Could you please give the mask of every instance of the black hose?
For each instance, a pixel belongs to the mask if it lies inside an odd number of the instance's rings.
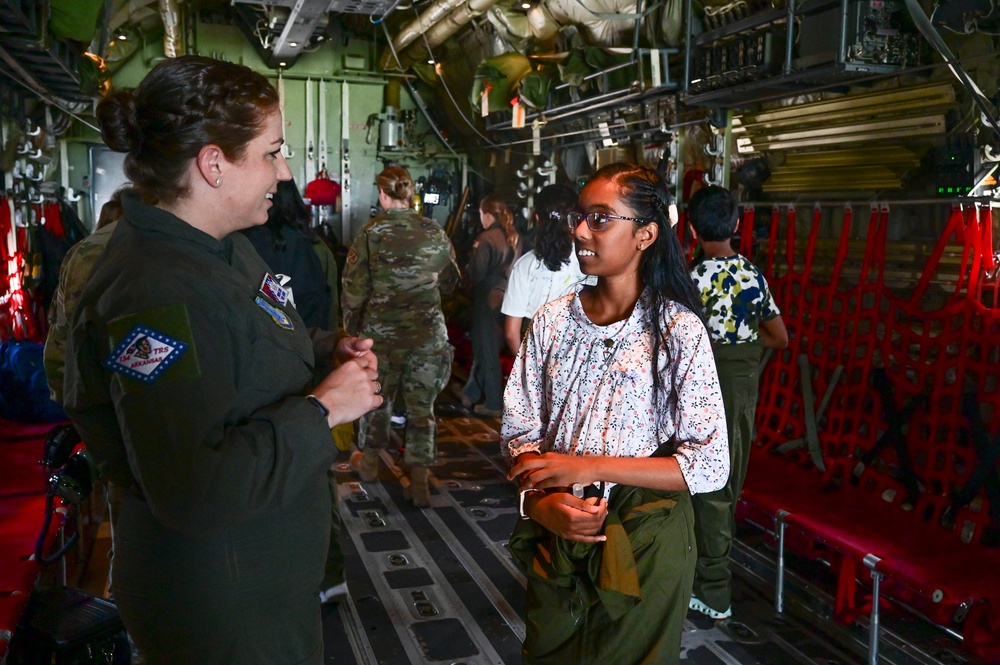
[[[46,496],[45,511],[45,516],[42,528],[36,541],[35,550],[35,558],[43,565],[49,565],[57,561],[64,556],[69,549],[78,541],[79,532],[74,532],[60,548],[55,552],[47,556],[43,553],[45,540],[50,528],[53,511],[53,501],[56,494],[55,487],[55,478],[50,483],[50,488]]]

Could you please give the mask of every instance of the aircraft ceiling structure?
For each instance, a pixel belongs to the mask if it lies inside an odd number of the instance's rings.
[[[692,27],[710,15],[682,0],[657,3],[644,0],[137,0],[0,0],[0,73],[19,93],[62,102],[59,106],[89,105],[99,92],[99,62],[87,63],[84,44],[111,69],[134,53],[138,43],[162,38],[166,55],[185,52],[195,16],[202,12],[241,28],[270,68],[290,69],[298,57],[338,34],[370,40],[379,52],[377,67],[418,91],[436,124],[465,145],[542,155],[557,145],[596,143],[598,148],[622,145],[637,137],[655,141],[668,136],[670,127],[711,118],[716,127],[725,125],[725,111],[734,107],[752,113],[765,107],[751,108],[761,91],[793,105],[818,101],[819,97],[797,97],[799,81],[820,90],[831,85],[811,73],[812,60],[830,55],[817,47],[807,54],[791,41],[781,49],[783,23],[803,32],[826,14],[809,14],[809,7],[838,0],[812,0],[795,4],[805,13],[792,22],[779,7],[767,9],[759,16],[728,17],[720,10],[711,13],[713,23]],[[990,41],[999,12],[974,0],[950,0],[929,18],[938,30],[961,31],[952,42]],[[879,43],[864,41],[857,52],[843,52],[833,66],[850,56],[857,73],[883,69],[883,79],[892,79],[915,63],[927,71],[926,46],[916,45],[915,35],[898,50],[900,62],[880,62]],[[996,82],[981,51],[977,53],[984,93],[974,97],[995,111]],[[875,18],[889,25],[903,15],[902,2],[895,1],[874,18],[857,13],[859,25]],[[933,136],[951,135],[959,123],[935,117]],[[734,70],[734,52],[771,58]],[[772,38],[767,49],[754,51],[752,40],[763,28]],[[850,90],[854,73],[839,71],[837,95]],[[773,138],[750,135],[760,151],[775,151]],[[89,34],[64,20],[68,14],[90,24]],[[867,0],[847,0],[853,8]],[[689,11],[694,21],[683,21]]]

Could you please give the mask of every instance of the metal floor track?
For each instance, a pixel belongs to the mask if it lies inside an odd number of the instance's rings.
[[[342,602],[323,607],[327,662],[388,665],[426,663],[454,665],[520,664],[520,647],[524,634],[524,578],[507,553],[506,542],[518,517],[514,487],[505,479],[506,467],[499,453],[498,420],[470,417],[457,405],[439,407],[438,463],[433,470],[431,507],[418,510],[405,497],[408,481],[398,465],[399,451],[391,448],[382,454],[378,481],[360,482],[348,469],[345,454],[337,466],[340,507],[345,525],[344,546],[349,594]],[[682,665],[860,665],[866,662],[864,654],[866,635],[854,629],[817,629],[823,610],[775,614],[761,558],[740,546],[734,588],[733,619],[721,622],[689,614],[682,642]],[[881,658],[879,663],[908,665],[944,662],[928,658]],[[803,583],[804,595],[819,597]],[[789,606],[798,608],[807,604],[791,602]]]

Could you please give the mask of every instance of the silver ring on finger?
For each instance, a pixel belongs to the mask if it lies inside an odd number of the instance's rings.
[[[382,387],[381,383],[378,380],[374,381],[374,393],[375,395],[379,395],[381,393]]]

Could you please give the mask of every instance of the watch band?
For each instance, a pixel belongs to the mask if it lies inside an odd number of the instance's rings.
[[[314,405],[320,412],[324,418],[328,417],[330,412],[321,402],[315,395],[310,394],[310,395],[305,396],[305,399]]]
[[[527,520],[531,518],[525,513],[525,496],[530,493],[538,492],[542,492],[543,490],[536,488],[520,489],[519,498],[519,515],[522,520]]]

